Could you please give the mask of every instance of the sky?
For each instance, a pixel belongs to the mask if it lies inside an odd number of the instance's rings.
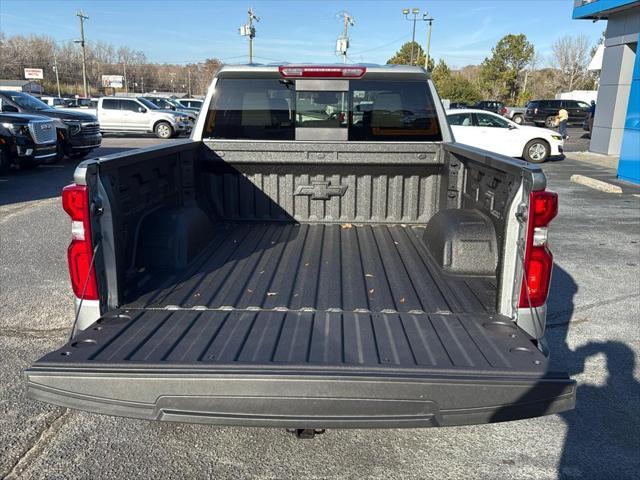
[[[453,68],[481,62],[500,38],[509,33],[524,33],[543,57],[548,57],[554,40],[563,36],[585,34],[594,45],[605,28],[605,23],[571,19],[573,0],[432,0],[428,1],[304,0],[293,1],[243,0],[226,1],[218,0],[84,0],[0,0],[0,30],[7,35],[46,34],[61,42],[79,37],[79,21],[75,14],[81,8],[90,18],[85,24],[86,41],[104,41],[117,47],[125,45],[144,52],[150,61],[173,63],[193,63],[216,57],[227,63],[246,63],[248,58],[247,40],[239,35],[238,28],[246,21],[247,7],[252,6],[260,19],[256,26],[257,33],[254,43],[254,61],[261,63],[280,62],[334,63],[342,60],[334,54],[336,40],[343,27],[338,12],[347,11],[355,18],[355,25],[349,29],[350,45],[348,55],[350,62],[385,63],[404,42],[411,40],[412,22],[406,20],[402,13],[404,7],[416,7],[434,17],[431,44],[431,56],[436,59],[442,58]],[[419,21],[416,27],[416,41],[426,45],[426,22]]]

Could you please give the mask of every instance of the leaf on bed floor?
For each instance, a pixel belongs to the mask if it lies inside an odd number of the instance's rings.
[[[367,273],[366,272],[365,277],[374,277],[374,275],[369,273]]]
[[[405,297],[401,297],[399,301],[401,302],[399,303],[405,303]]]
[[[349,229],[353,228],[353,225],[350,223],[344,223],[346,224],[341,224],[341,228],[344,229]]]
[[[278,295],[278,292],[267,292],[267,296],[274,296]]]
[[[376,291],[374,290],[376,289],[372,288],[368,290],[369,294],[372,294]]]

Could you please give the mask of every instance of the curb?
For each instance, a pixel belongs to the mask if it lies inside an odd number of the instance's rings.
[[[571,182],[583,185],[606,193],[619,194],[623,194],[622,188],[616,185],[585,176],[583,175],[575,174],[570,177]]]

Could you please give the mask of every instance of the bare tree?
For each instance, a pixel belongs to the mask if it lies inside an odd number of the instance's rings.
[[[587,68],[589,60],[589,41],[585,35],[578,36],[565,36],[555,41],[552,46],[552,61],[555,67],[558,71],[557,85],[560,90],[566,91],[570,91],[581,86],[588,77],[588,73]]]

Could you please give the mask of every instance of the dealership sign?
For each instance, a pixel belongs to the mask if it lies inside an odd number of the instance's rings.
[[[43,79],[43,69],[33,68],[25,68],[24,71],[24,78],[27,79]]]
[[[102,75],[102,87],[123,88],[123,83],[124,77],[121,75]]]

